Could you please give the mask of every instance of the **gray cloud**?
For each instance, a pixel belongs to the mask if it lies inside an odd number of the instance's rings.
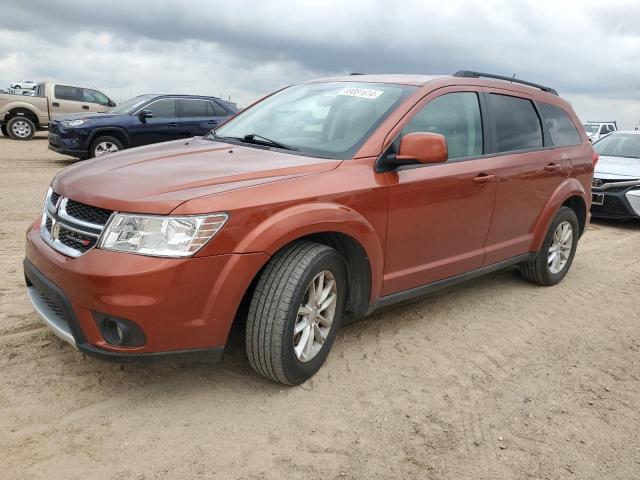
[[[422,1],[283,2],[274,0],[258,2],[237,0],[233,2],[192,1],[185,3],[144,0],[107,2],[33,0],[3,6],[0,18],[0,39],[5,48],[0,53],[0,81],[4,83],[22,75],[88,82],[125,96],[128,89],[137,94],[146,89],[230,94],[243,103],[282,85],[314,77],[354,71],[367,72],[450,73],[461,68],[510,74],[553,86],[563,94],[589,105],[589,111],[628,100],[638,108],[640,67],[636,60],[640,51],[640,4],[636,1],[618,1],[614,7],[601,7],[599,1],[528,1],[490,0],[483,2],[450,1],[440,5]],[[625,107],[626,114],[640,119],[640,113]]]

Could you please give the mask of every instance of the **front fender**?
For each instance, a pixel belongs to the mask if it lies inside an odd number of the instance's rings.
[[[125,128],[118,126],[98,126],[93,129],[90,133],[87,140],[87,149],[96,137],[101,134],[115,131],[123,135],[126,141],[125,147],[129,147],[131,144],[130,136],[128,132]]]
[[[317,233],[334,232],[345,234],[359,243],[367,255],[371,272],[371,300],[376,299],[381,290],[383,263],[383,249],[380,237],[366,218],[356,211],[343,205],[329,203],[298,204],[281,211],[263,221],[245,235],[236,248],[236,253],[243,253],[266,252],[272,255],[286,245],[300,238]]]
[[[532,251],[539,251],[550,224],[555,214],[565,201],[571,197],[576,196],[580,197],[585,202],[587,213],[590,205],[590,199],[586,196],[588,195],[583,186],[576,178],[567,178],[558,186],[548,201],[537,220],[534,229],[534,237],[532,245]]]

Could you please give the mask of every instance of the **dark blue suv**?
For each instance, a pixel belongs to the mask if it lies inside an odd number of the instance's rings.
[[[214,128],[229,116],[238,112],[235,104],[213,97],[185,95],[141,95],[128,100],[111,109],[106,113],[68,115],[52,121],[49,126],[49,149],[59,153],[83,159],[97,157],[124,149],[155,143],[202,135]]]

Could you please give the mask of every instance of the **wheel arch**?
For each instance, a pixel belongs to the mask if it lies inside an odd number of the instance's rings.
[[[89,136],[87,143],[87,148],[89,149],[96,138],[103,136],[111,136],[120,140],[125,148],[129,148],[131,144],[130,139],[128,133],[124,128],[116,127],[104,127],[93,130]]]
[[[324,244],[336,249],[344,257],[347,267],[349,280],[350,297],[347,302],[349,313],[355,316],[363,315],[372,301],[379,295],[381,288],[383,264],[383,247],[377,232],[366,218],[356,211],[343,205],[328,203],[314,203],[294,206],[283,210],[269,217],[246,234],[235,249],[237,253],[265,252],[272,255],[294,242],[302,240],[309,240]]]
[[[20,116],[26,117],[33,122],[36,128],[40,128],[40,124],[39,119],[37,115],[34,111],[29,108],[25,106],[19,106],[11,109],[5,114],[4,123],[8,122],[12,118]]]
[[[591,201],[587,197],[587,193],[581,183],[576,178],[569,178],[559,185],[549,199],[542,212],[539,216],[534,228],[534,238],[532,248],[533,251],[537,251],[541,246],[549,226],[555,214],[561,206],[567,206],[573,209],[577,215],[580,227],[580,234],[582,234],[586,228],[588,217],[588,207]]]

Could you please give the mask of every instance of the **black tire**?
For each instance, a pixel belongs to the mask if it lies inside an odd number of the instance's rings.
[[[536,284],[543,286],[550,286],[559,283],[565,276],[568,272],[572,264],[576,252],[579,235],[579,223],[576,215],[574,211],[567,207],[561,207],[553,219],[546,234],[541,247],[534,259],[521,264],[521,273],[524,278]],[[558,273],[552,273],[549,266],[548,260],[549,250],[553,241],[554,234],[558,226],[564,222],[568,222],[571,226],[573,235],[571,249],[566,263]]]
[[[36,129],[35,125],[33,121],[27,117],[23,116],[14,116],[7,122],[6,127],[9,137],[15,140],[30,140],[34,136]],[[25,133],[17,134],[13,129],[19,126],[22,127],[20,131]]]
[[[326,359],[341,323],[347,289],[347,279],[345,263],[337,251],[325,245],[307,241],[300,241],[282,249],[269,262],[261,274],[252,297],[248,312],[245,336],[247,353],[251,366],[260,374],[274,381],[291,385],[303,383],[317,372]],[[337,290],[336,308],[329,332],[321,348],[313,358],[305,362],[299,361],[294,352],[294,327],[298,318],[298,310],[305,296],[307,288],[315,277],[324,270],[330,271],[335,279]]]
[[[122,143],[119,139],[111,136],[100,136],[95,138],[91,144],[89,151],[89,158],[96,158],[96,148],[100,143],[107,142],[111,143],[117,147],[118,151],[123,151],[124,147]]]
[[[6,124],[2,124],[1,126],[0,124],[0,131],[4,137],[9,137],[8,130],[7,131],[7,126]]]

